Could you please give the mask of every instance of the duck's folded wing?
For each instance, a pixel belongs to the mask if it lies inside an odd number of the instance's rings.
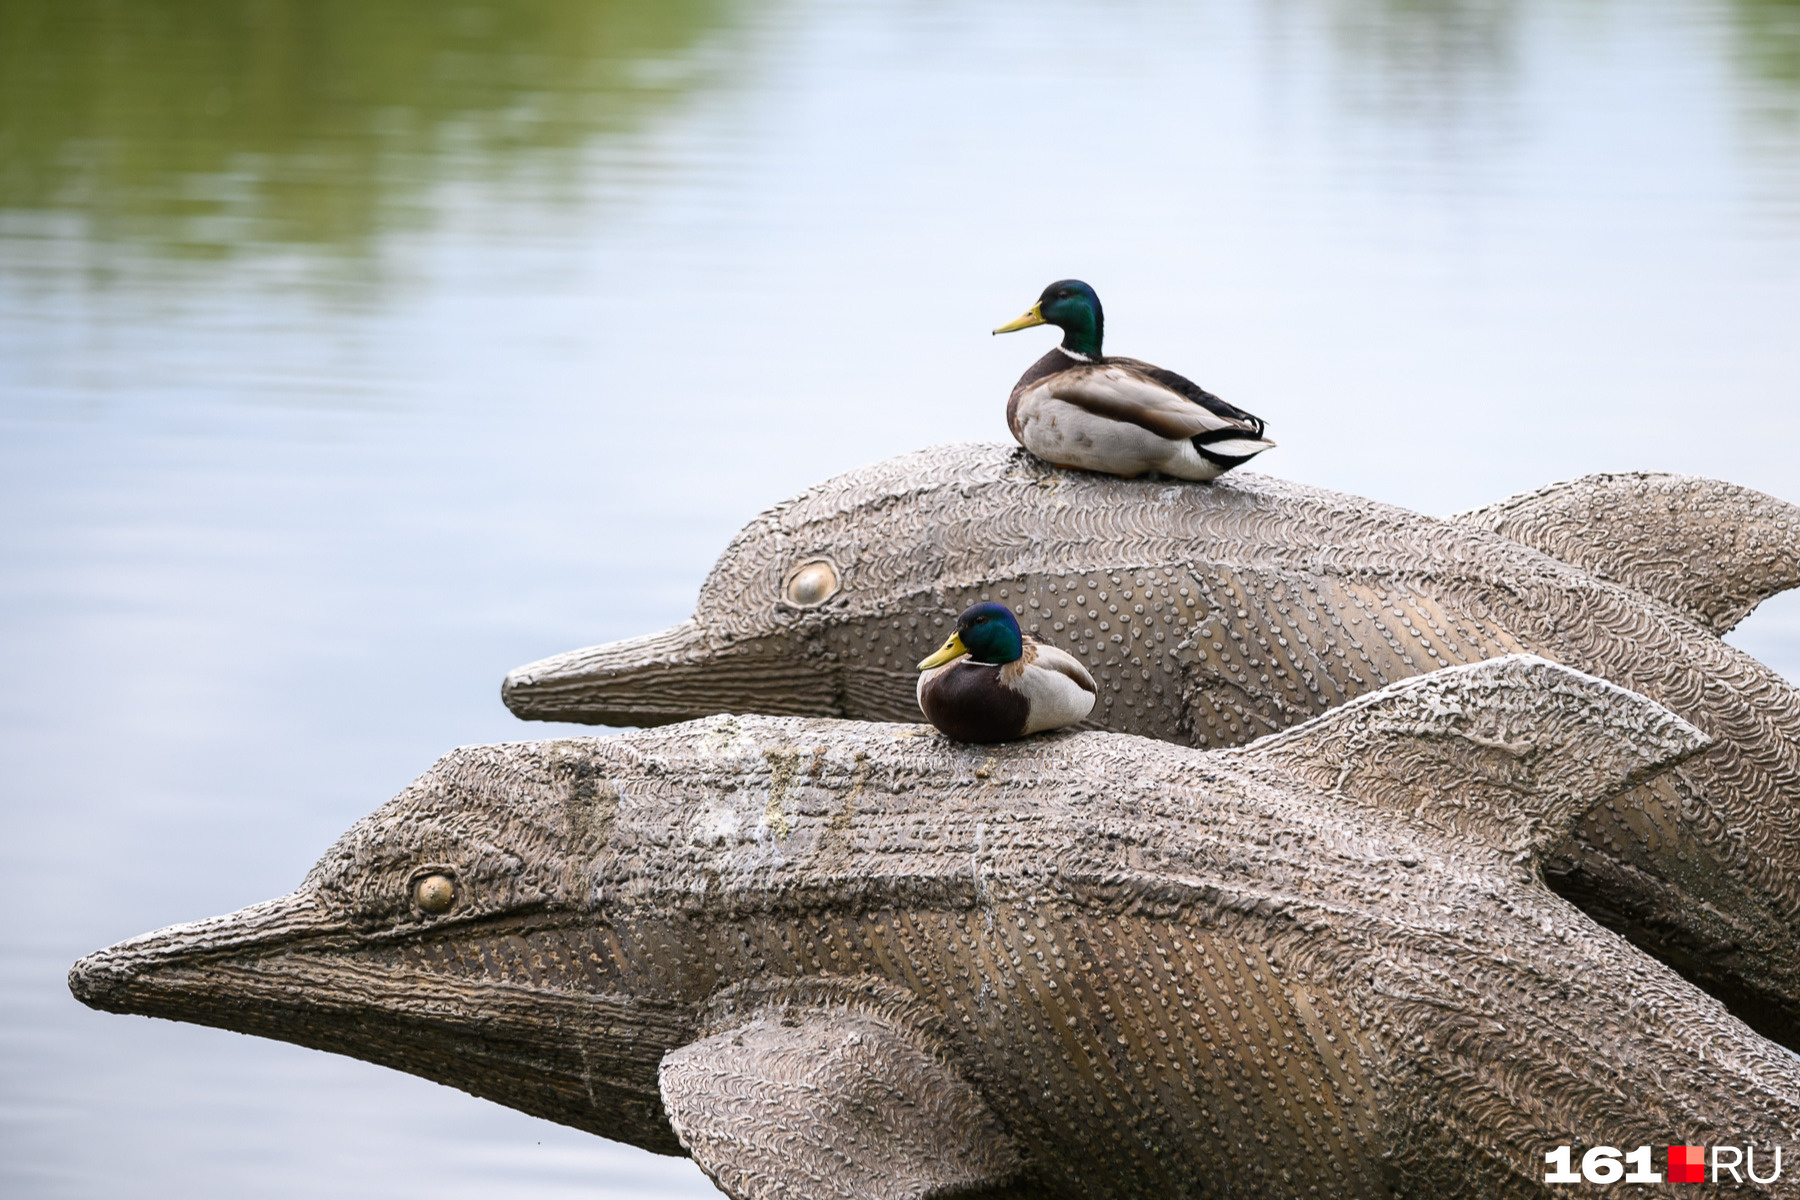
[[[1101,417],[1132,423],[1169,439],[1185,439],[1226,430],[1261,435],[1261,423],[1218,412],[1134,367],[1108,363],[1062,371],[1047,381],[1052,396]],[[1221,408],[1231,408],[1218,401]]]
[[[1039,642],[1035,644],[1036,655],[1031,659],[1032,664],[1065,675],[1090,694],[1097,694],[1097,685],[1085,666],[1072,655],[1054,646]]]

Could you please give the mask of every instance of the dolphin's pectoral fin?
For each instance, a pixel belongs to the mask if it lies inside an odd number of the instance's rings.
[[[669,1052],[661,1062],[660,1082],[665,1108],[679,1139],[707,1175],[733,1200],[809,1200],[826,1197],[866,1197],[893,1200],[962,1196],[1004,1184],[1019,1173],[1018,1154],[979,1095],[933,1050],[929,1038],[888,1017],[855,1010],[772,1006],[742,1025]]]
[[[1708,478],[1660,473],[1597,474],[1549,486],[1456,515],[1451,519],[1473,524],[1656,598],[1694,617],[1718,635],[1727,632],[1767,598],[1800,584],[1800,507],[1755,490]]]
[[[1410,678],[1347,703],[1312,721],[1264,739],[1241,753],[1245,763],[1279,769],[1355,801],[1406,815],[1418,824],[1501,849],[1539,854],[1563,839],[1591,806],[1710,745],[1710,739],[1678,716],[1643,696],[1534,655],[1511,655]]]

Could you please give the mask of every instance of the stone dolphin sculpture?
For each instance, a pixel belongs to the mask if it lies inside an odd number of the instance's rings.
[[[75,964],[70,987],[90,1006],[221,1026],[377,1061],[652,1151],[688,1154],[737,1200],[1021,1194],[1075,1197],[1556,1195],[1544,1159],[1557,1145],[1634,1147],[1722,1141],[1769,1149],[1800,1137],[1800,1065],[1702,993],[1545,889],[1538,862],[1589,806],[1703,747],[1704,735],[1652,701],[1543,659],[1519,655],[1406,680],[1243,750],[1200,751],[1103,731],[1056,735],[998,747],[962,747],[922,727],[779,717],[714,717],[663,731],[459,749],[342,837],[290,896],[124,942]]]
[[[1708,755],[1590,814],[1548,860],[1552,885],[1594,917],[1684,973],[1764,1033],[1800,1051],[1800,691],[1718,637],[1762,599],[1800,582],[1800,508],[1711,479],[1647,475],[1595,476],[1447,520],[1356,497],[1240,472],[1209,486],[1122,480],[1047,467],[1017,449],[959,444],[901,456],[829,480],[757,517],[731,541],[702,588],[693,619],[661,633],[559,655],[510,672],[502,696],[520,717],[647,726],[724,710],[917,720],[914,666],[967,604],[987,597],[1013,604],[1026,629],[1080,655],[1102,689],[1090,725],[1198,746],[1240,745],[1411,674],[1526,650],[1622,684],[1664,703],[1717,740]]]

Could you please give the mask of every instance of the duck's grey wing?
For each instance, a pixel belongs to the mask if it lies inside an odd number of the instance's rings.
[[[1033,639],[1035,654],[1031,661],[1037,666],[1055,671],[1069,678],[1088,693],[1097,693],[1097,686],[1087,668],[1072,655],[1055,646]]]
[[[1122,357],[1112,357],[1107,362],[1125,365],[1219,416],[1239,423],[1260,435],[1265,428],[1262,419],[1223,400],[1182,375],[1140,360]]]
[[[1262,422],[1218,401],[1226,411],[1217,411],[1163,382],[1131,360],[1113,360],[1071,368],[1046,378],[1040,386],[1047,388],[1051,396],[1098,416],[1138,425],[1160,436],[1174,440],[1221,433],[1261,436]]]
[[[952,1069],[929,1040],[893,1018],[852,1009],[781,1008],[667,1054],[660,1068],[661,1095],[677,1136],[704,1172],[733,1200],[921,1200],[1002,1186],[1019,1174],[1019,1157],[980,1096]]]

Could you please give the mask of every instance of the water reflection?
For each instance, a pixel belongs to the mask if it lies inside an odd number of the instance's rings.
[[[337,254],[364,254],[380,236],[424,219],[425,188],[448,175],[489,178],[529,169],[567,178],[579,150],[597,135],[629,129],[721,69],[704,51],[732,16],[729,0],[470,0],[367,4],[353,0],[13,0],[0,6],[0,209],[78,213],[93,238],[138,242],[180,256],[219,257],[258,243],[294,244]]]
[[[1609,10],[1600,0],[1563,0],[1559,4],[1522,0],[1318,0],[1333,35],[1334,71],[1347,110],[1382,124],[1388,133],[1425,132],[1438,151],[1457,156],[1478,152],[1484,140],[1504,138],[1511,129],[1533,27],[1560,21],[1569,42],[1593,41]],[[1665,4],[1658,15],[1692,28],[1697,46],[1707,45],[1706,30],[1716,20],[1728,30],[1728,69],[1737,76],[1739,105],[1759,119],[1772,118],[1783,124],[1800,123],[1800,0],[1725,0],[1721,3]]]
[[[1396,99],[1395,114],[1443,105],[1466,106],[1466,97],[1492,96],[1510,89],[1518,67],[1526,6],[1518,0],[1331,0],[1325,5],[1341,64],[1368,78],[1383,81]]]
[[[1759,107],[1762,112],[1792,122],[1800,122],[1800,0],[1731,0],[1730,8],[1736,35],[1736,59],[1748,75],[1772,86],[1763,90]]]
[[[505,180],[546,196],[591,201],[595,185],[577,178],[598,139],[639,129],[683,98],[742,72],[741,26],[757,24],[734,0],[470,0],[365,5],[348,0],[15,0],[0,7],[0,255],[31,258],[30,243],[131,246],[179,260],[227,259],[256,247],[345,265],[374,254],[385,237],[429,224],[443,200],[432,189],[447,180]],[[1401,156],[1449,166],[1477,157],[1512,137],[1533,22],[1592,19],[1606,8],[1597,0],[1265,0],[1261,17],[1282,41],[1311,46],[1321,25],[1337,111],[1386,138],[1419,143]],[[1800,125],[1800,0],[1729,0],[1684,6],[1693,22],[1708,13],[1730,27],[1729,58],[1742,80],[1740,104],[1781,124]],[[79,265],[102,276],[122,263],[91,254]]]
[[[1350,138],[1375,138],[1380,149],[1369,155],[1370,167],[1391,174],[1408,166],[1424,168],[1429,179],[1458,191],[1469,166],[1492,157],[1516,132],[1528,8],[1521,0],[1321,0],[1323,24],[1330,32],[1330,74],[1336,111]]]

